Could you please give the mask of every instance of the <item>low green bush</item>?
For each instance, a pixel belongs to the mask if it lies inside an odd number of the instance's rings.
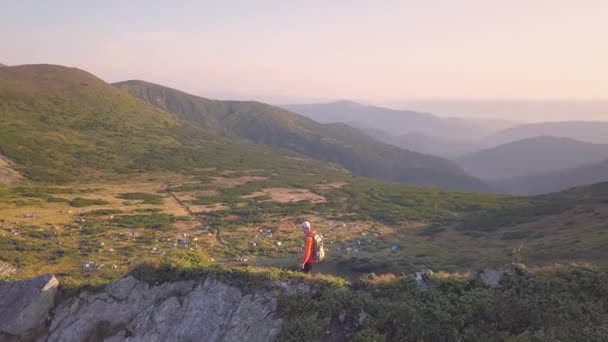
[[[117,226],[125,228],[139,228],[141,227],[150,229],[165,230],[172,228],[172,224],[175,220],[173,215],[164,214],[156,213],[152,213],[148,215],[127,215],[116,217],[113,222]]]
[[[146,204],[159,205],[163,204],[164,196],[156,194],[145,193],[139,192],[133,193],[123,193],[116,196],[121,199],[130,200],[138,200],[142,201],[142,204]]]
[[[83,207],[97,205],[104,205],[108,204],[108,202],[104,200],[98,199],[92,199],[77,197],[70,201],[69,204],[73,207]]]

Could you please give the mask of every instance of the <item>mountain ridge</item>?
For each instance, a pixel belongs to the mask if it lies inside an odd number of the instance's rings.
[[[512,178],[541,173],[563,170],[597,162],[608,158],[608,144],[595,144],[564,137],[545,136],[531,137],[481,150],[455,159],[467,172],[483,179],[491,179]]]
[[[324,125],[306,117],[277,107],[254,101],[225,101],[213,100],[193,95],[171,88],[139,80],[132,80],[113,84],[118,88],[175,114],[183,119],[224,136],[241,138],[254,143],[289,149],[314,158],[339,164],[354,173],[363,176],[418,185],[428,185],[467,190],[488,190],[483,183],[465,174],[460,167],[447,160],[402,149],[374,140],[363,133],[347,125],[338,123]]]
[[[428,113],[406,110],[399,110],[370,105],[365,105],[349,101],[334,102],[315,104],[295,104],[281,106],[286,109],[309,117],[322,123],[337,122],[355,122],[364,126],[382,130],[395,135],[402,135],[412,133],[421,133],[450,140],[466,140],[474,136],[481,136],[487,133],[482,127],[467,120],[458,118],[444,118]]]
[[[558,121],[554,122],[548,122],[534,123],[519,125],[500,131],[485,138],[483,142],[489,145],[498,145],[537,136],[551,136],[568,138],[585,142],[605,144],[608,144],[608,121]]]
[[[271,163],[283,165],[288,168],[309,167],[330,168],[315,161],[291,161],[276,153],[271,153],[262,147],[227,139],[210,130],[193,126],[174,115],[124,92],[83,70],[55,65],[25,65],[0,68],[0,152],[14,163],[14,168],[30,180],[61,182],[82,178],[141,172],[164,171],[183,172],[195,170],[203,166],[210,167],[240,168],[247,166],[254,168]]]

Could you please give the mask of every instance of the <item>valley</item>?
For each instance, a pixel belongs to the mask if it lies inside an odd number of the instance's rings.
[[[608,330],[608,114],[605,32],[608,2],[451,2],[305,1],[136,2],[56,0],[35,2],[14,1],[2,6],[0,73],[0,342],[194,342],[398,342],[402,341],[477,342],[607,342]]]
[[[295,270],[301,254],[301,232],[297,225],[304,219],[310,220],[324,237],[329,258],[319,270],[353,279],[367,273],[410,272],[425,268],[456,272],[462,272],[515,262],[539,266],[575,262],[606,266],[608,246],[608,194],[604,185],[548,198],[518,198],[441,191],[352,178],[338,183],[311,176],[290,183],[284,175],[269,176],[262,170],[207,170],[195,177],[170,173],[148,174],[114,180],[46,186],[36,185],[0,188],[0,240],[2,244],[0,259],[17,268],[19,278],[46,272],[55,273],[64,284],[94,284],[114,279],[143,262],[155,264],[164,263],[184,267],[214,263],[237,266],[272,266]]]
[[[329,258],[319,269],[353,279],[368,273],[406,273],[428,268],[460,273],[510,263],[524,263],[538,266],[576,262],[606,266],[608,207],[605,183],[542,196],[522,197],[492,194],[484,184],[447,160],[404,150],[379,142],[344,124],[322,124],[264,103],[210,100],[139,80],[110,85],[84,71],[59,66],[33,65],[0,68],[2,183],[0,187],[0,259],[15,269],[13,276],[24,277],[52,271],[66,284],[92,284],[112,280],[141,263],[187,266],[214,264],[238,266],[272,266],[295,270],[301,253],[300,221],[308,220],[323,234]],[[603,146],[573,143],[567,140],[546,139],[549,151],[554,141],[581,149],[603,152]]]

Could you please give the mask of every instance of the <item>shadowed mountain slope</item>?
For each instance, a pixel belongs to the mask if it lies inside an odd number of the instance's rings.
[[[545,173],[541,173],[508,179],[500,180],[493,183],[497,188],[502,189],[505,193],[523,195],[530,195],[548,193],[558,191],[577,186],[608,181],[608,159],[597,163],[559,171]]]
[[[487,190],[485,184],[463,172],[458,166],[447,160],[402,149],[376,141],[363,133],[349,126],[340,123],[323,125],[310,119],[273,106],[257,102],[225,101],[210,100],[192,95],[173,89],[141,81],[127,81],[115,84],[115,86],[170,112],[175,113],[178,117],[199,127],[211,130],[223,136],[239,138],[255,143],[292,150],[320,160],[336,163],[358,175],[412,184],[437,186],[455,189],[474,190]]]
[[[478,151],[481,147],[478,143],[471,141],[454,141],[438,138],[420,133],[410,133],[403,135],[394,135],[385,131],[369,127],[352,122],[348,122],[347,124],[358,129],[374,139],[405,149],[421,153],[434,155],[448,159],[461,156],[474,151]]]

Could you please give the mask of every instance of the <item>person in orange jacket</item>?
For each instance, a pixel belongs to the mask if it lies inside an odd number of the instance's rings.
[[[305,236],[304,238],[304,242],[303,257],[301,261],[301,268],[302,272],[306,273],[310,273],[312,270],[312,266],[314,262],[314,258],[313,241],[315,234],[317,233],[316,230],[312,229],[310,222],[304,221],[301,225],[303,231]]]

